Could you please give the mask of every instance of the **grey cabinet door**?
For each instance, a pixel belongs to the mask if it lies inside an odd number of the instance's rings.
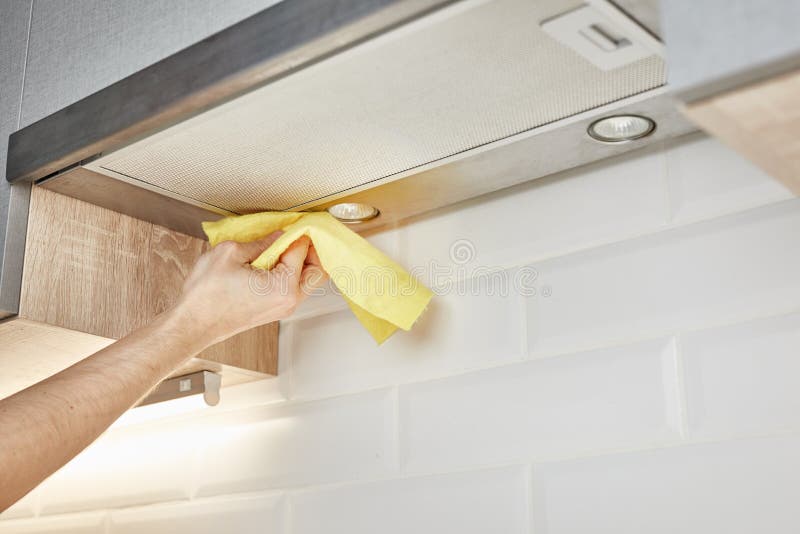
[[[8,189],[5,179],[5,170],[8,136],[18,128],[18,124],[25,66],[25,60],[32,0],[20,1],[0,0],[0,175],[3,179],[0,183],[0,199],[6,200],[8,193]],[[0,201],[0,214],[4,214],[3,209],[4,203]],[[0,235],[0,244],[2,244],[2,235]]]
[[[106,0],[36,0],[33,7],[30,43],[23,101],[21,126],[25,126],[68,105],[278,2],[278,0]]]
[[[22,95],[29,22],[31,14],[32,0],[0,0],[0,318],[17,313],[24,246],[25,221],[26,223],[29,184],[21,184],[11,187],[5,179],[6,160],[8,136],[19,127],[20,104]]]
[[[796,0],[774,0],[764,1],[742,0],[661,0],[661,24],[667,48],[669,64],[669,85],[686,100],[695,100],[797,67],[800,63],[800,3]]]

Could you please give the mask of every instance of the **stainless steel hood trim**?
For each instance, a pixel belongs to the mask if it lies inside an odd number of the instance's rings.
[[[696,131],[696,127],[683,116],[668,89],[662,87],[604,106],[583,112],[541,127],[421,167],[381,184],[369,184],[296,207],[295,210],[323,210],[338,202],[356,202],[374,206],[382,212],[378,218],[354,226],[354,230],[362,232],[398,223],[420,214],[542,177],[548,176],[639,149]],[[588,135],[587,128],[597,118],[615,114],[638,114],[652,119],[659,125],[652,135],[633,142],[614,145],[598,142]]]
[[[428,14],[458,0],[284,0],[228,28],[12,134],[9,140],[7,175],[9,181],[38,180],[98,154],[115,150],[326,58],[390,30]]]
[[[462,153],[426,165],[387,179],[342,192],[295,208],[299,210],[322,210],[337,202],[360,202],[377,207],[382,212],[379,217],[353,226],[356,231],[363,233],[394,225],[408,218],[470,198],[635,150],[695,131],[695,127],[684,118],[666,88],[660,88],[604,106]],[[156,192],[151,185],[98,167],[92,162],[85,167],[77,167],[42,182],[43,187],[138,218],[155,222],[190,235],[203,237],[199,222],[214,219],[226,214],[213,207],[196,203],[193,207],[187,204],[190,200],[167,191]],[[586,132],[587,126],[601,115],[628,113],[644,115],[655,120],[659,127],[652,136],[634,142],[615,145],[595,142]],[[136,198],[134,202],[120,201],[127,198]]]
[[[200,223],[204,221],[212,221],[233,213],[206,205],[196,205],[183,198],[179,199],[165,194],[104,175],[82,166],[77,166],[39,182],[37,186],[133,217],[175,230],[184,234],[205,239]]]

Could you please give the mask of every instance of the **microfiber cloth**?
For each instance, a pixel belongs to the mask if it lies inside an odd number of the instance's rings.
[[[286,249],[301,236],[308,236],[312,242],[323,267],[357,318],[379,344],[389,338],[398,328],[409,330],[426,307],[434,293],[364,239],[326,212],[265,212],[225,218],[214,222],[204,222],[202,226],[212,246],[224,241],[250,242],[267,236],[277,230],[283,230],[283,234],[251,264],[254,268],[272,269]]]

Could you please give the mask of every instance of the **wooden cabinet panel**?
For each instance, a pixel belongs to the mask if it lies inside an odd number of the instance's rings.
[[[208,243],[192,237],[153,224],[152,228],[147,271],[147,308],[148,316],[154,316],[170,308],[179,297],[182,285],[197,258],[208,249]]]
[[[144,324],[149,317],[147,286],[148,277],[151,224],[34,187],[31,196],[20,308],[20,316],[44,323],[115,339]]]
[[[19,24],[20,31],[26,32],[29,16],[31,23],[24,98],[21,111],[22,125],[30,124],[117,81],[274,4],[278,0],[244,0],[230,1],[208,0],[138,0],[134,2],[99,0],[37,2],[32,14],[27,10]],[[28,1],[16,0],[9,2],[0,2],[23,10]],[[14,22],[1,18],[4,33],[16,28]],[[24,34],[21,41],[24,45],[27,40]],[[14,107],[15,118],[19,108]]]
[[[21,318],[112,339],[118,339],[170,307],[179,295],[183,281],[196,260],[208,247],[207,242],[34,186],[32,191],[20,313]],[[210,370],[221,365],[240,368],[254,376],[277,373],[277,347],[278,323],[273,323],[240,334],[210,348],[200,355],[201,361],[215,362],[218,366],[206,365]]]

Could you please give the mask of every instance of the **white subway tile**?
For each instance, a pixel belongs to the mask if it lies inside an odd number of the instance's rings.
[[[685,222],[745,209],[793,197],[791,193],[776,180],[735,152],[718,141],[700,133],[673,141],[665,152],[672,219],[678,222]]]
[[[674,345],[668,338],[628,346],[536,361],[475,372],[452,378],[400,387],[400,451],[403,467],[412,472],[426,472],[535,458],[568,456],[583,452],[622,447],[644,446],[662,441],[678,439],[679,424]]]
[[[663,534],[756,533],[787,534],[800,532],[800,516],[797,512],[800,481],[800,438],[794,437],[759,439],[680,447],[535,466],[533,473],[534,503],[534,531],[540,534],[584,534],[588,532],[600,534]]]
[[[145,532],[149,534],[171,534],[181,532],[196,534],[214,534],[228,532],[239,534],[258,533],[280,534],[285,531],[284,497],[276,495],[259,496],[225,497],[198,500],[188,503],[167,504],[138,508],[131,508],[112,511],[109,534],[136,534]]]
[[[50,516],[31,519],[23,519],[4,521],[0,521],[0,534],[47,534],[51,533],[66,534],[105,534],[107,514],[103,512],[92,512],[57,516]]]
[[[549,296],[539,293],[528,299],[528,345],[533,355],[566,352],[660,335],[680,329],[694,329],[779,313],[794,308],[800,300],[800,247],[793,246],[800,226],[800,203],[799,199],[769,206],[559,258],[534,265],[541,288],[550,287]]]
[[[800,390],[797,379],[800,374],[800,314],[792,314],[727,327],[687,334],[681,341],[686,377],[690,430],[693,435],[705,437],[800,427]]]
[[[421,218],[406,227],[402,243],[407,252],[405,260],[410,267],[425,267],[423,280],[433,284],[430,266],[434,264],[459,278],[468,277],[479,266],[516,266],[543,257],[647,232],[666,224],[667,212],[663,155],[657,147],[614,158],[613,163],[599,162],[458,204],[439,213]]]
[[[41,512],[46,514],[124,506],[187,498],[190,492],[191,462],[195,440],[194,433],[190,429],[180,425],[150,424],[118,429],[103,436],[48,479],[40,487]]]
[[[388,256],[392,258],[398,258],[401,253],[400,247],[401,233],[399,229],[395,227],[386,227],[381,229],[371,231],[364,235],[365,239]]]
[[[465,534],[490,533],[517,534],[528,533],[527,500],[525,476],[522,468],[505,468],[493,470],[387,481],[301,493],[291,496],[292,534],[362,534],[452,533]]]
[[[110,432],[124,431],[122,429],[138,425],[156,425],[167,420],[172,421],[179,419],[200,417],[204,414],[208,413],[214,408],[205,404],[200,396],[190,396],[181,398],[165,401],[128,410],[109,427]]]
[[[257,405],[280,403],[286,400],[288,387],[287,382],[284,378],[284,373],[288,373],[288,369],[283,369],[283,364],[279,363],[278,376],[266,378],[228,387],[221,390],[219,407],[224,410],[251,407]]]
[[[323,287],[317,289],[300,304],[290,318],[285,320],[280,324],[291,324],[300,320],[348,309],[347,305],[343,298],[339,295],[333,287],[329,280]]]
[[[396,470],[396,450],[393,438],[395,431],[395,399],[391,392],[384,390],[307,403],[272,406],[222,414],[206,429],[196,467],[199,479],[199,495],[208,495],[329,482],[356,480],[384,475]]]
[[[377,345],[349,310],[293,323],[292,358],[293,396],[299,398],[319,397],[439,376],[461,370],[494,365],[522,358],[524,329],[522,317],[523,302],[511,289],[505,296],[488,294],[488,281],[484,278],[471,294],[458,295],[455,289],[447,295],[435,296],[410,332],[399,331],[381,346]]]

